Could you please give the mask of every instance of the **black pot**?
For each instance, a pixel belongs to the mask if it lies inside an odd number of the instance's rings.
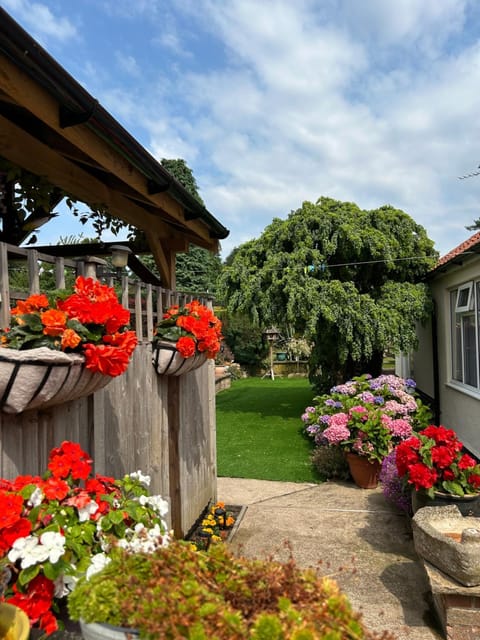
[[[471,516],[480,517],[480,494],[471,494],[463,496],[456,496],[451,494],[435,491],[434,498],[430,498],[425,492],[421,491],[412,490],[412,505],[413,515],[419,509],[425,507],[433,507],[446,506],[452,504],[456,505],[460,511],[464,516]]]

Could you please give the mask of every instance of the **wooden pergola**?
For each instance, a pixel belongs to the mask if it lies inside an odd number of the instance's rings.
[[[147,242],[146,250],[152,254],[160,272],[163,286],[175,289],[175,253],[187,251],[190,243],[214,252],[218,251],[219,241],[228,235],[228,230],[177,181],[70,75],[26,32],[0,7],[0,157],[38,176],[90,206],[104,206],[111,215],[143,231]]]

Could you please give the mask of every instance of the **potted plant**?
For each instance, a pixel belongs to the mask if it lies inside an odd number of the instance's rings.
[[[20,476],[11,481],[0,479],[0,572],[4,578],[5,588],[0,601],[19,607],[28,615],[31,625],[49,634],[59,628],[59,607],[79,577],[102,566],[106,562],[109,549],[114,546],[133,550],[151,550],[168,544],[170,540],[165,519],[168,509],[167,502],[160,497],[150,495],[148,489],[150,478],[138,471],[119,479],[92,474],[92,461],[77,443],[65,441],[50,452],[48,469],[42,477]]]
[[[399,442],[411,435],[413,428],[430,416],[430,411],[414,396],[415,382],[392,375],[383,375],[373,379],[369,374],[354,378],[344,384],[333,387],[329,393],[315,398],[316,405],[306,408],[302,418],[306,435],[312,438],[317,446],[337,447],[344,452],[353,479],[361,488],[373,488],[377,486],[381,462]]]
[[[225,545],[215,545],[208,553],[194,550],[186,542],[175,541],[151,554],[131,554],[114,549],[111,554],[111,561],[99,572],[79,581],[67,600],[70,617],[80,622],[84,639],[102,638],[124,640],[138,634],[141,639],[166,638],[236,640],[272,638],[320,640],[327,637],[357,640],[376,637],[365,629],[358,615],[353,612],[347,599],[331,579],[319,577],[315,571],[299,569],[292,558],[284,563],[267,560],[253,560],[234,556]]]
[[[195,369],[202,365],[208,359],[214,359],[219,351],[222,338],[221,331],[221,322],[208,307],[195,300],[182,306],[173,305],[163,314],[163,318],[156,326],[152,345],[153,349],[153,364],[158,374],[165,375],[179,375]]]
[[[461,511],[466,512],[472,509],[471,500],[477,500],[480,494],[480,465],[464,448],[455,431],[441,426],[430,425],[398,445],[395,460],[399,477],[406,488],[412,491],[412,506],[414,512],[422,506],[435,506],[450,501],[456,501]]]
[[[52,299],[44,294],[35,294],[18,303],[11,311],[11,326],[0,331],[0,409],[6,412],[16,413],[30,409],[58,404],[89,394],[105,385],[114,377],[120,375],[127,369],[130,358],[137,344],[136,333],[127,329],[131,314],[119,302],[113,289],[93,279],[80,276],[76,280],[73,292],[55,292]]]

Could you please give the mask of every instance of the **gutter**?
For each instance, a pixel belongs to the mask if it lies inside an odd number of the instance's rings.
[[[125,129],[44,49],[0,6],[0,51],[24,72],[59,102],[59,121],[62,128],[83,124],[87,126],[99,137],[118,152],[146,178],[148,193],[167,192],[184,207],[186,220],[199,219],[205,223],[210,230],[211,237],[220,240],[226,238],[230,232],[202,205]]]

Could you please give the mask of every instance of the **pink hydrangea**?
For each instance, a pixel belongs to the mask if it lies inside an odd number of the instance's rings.
[[[412,433],[412,426],[407,420],[400,418],[396,419],[392,419],[387,425],[393,436],[398,437],[404,439],[408,438]]]
[[[350,437],[350,432],[348,428],[342,424],[332,424],[323,431],[323,435],[330,445],[336,445],[346,440]]]

